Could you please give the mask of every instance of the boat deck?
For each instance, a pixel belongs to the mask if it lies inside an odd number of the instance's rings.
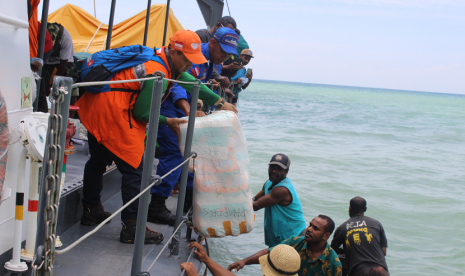
[[[123,244],[119,242],[119,236],[122,226],[119,214],[113,220],[87,239],[65,254],[57,255],[54,270],[55,275],[130,275],[134,245],[130,244]],[[64,248],[96,227],[94,226],[82,226],[79,222],[82,211],[80,200],[82,193],[82,178],[84,166],[88,158],[87,145],[79,145],[75,144],[76,152],[68,157],[65,187],[60,204],[59,226],[56,228],[63,245],[60,249]],[[181,275],[180,264],[187,261],[190,251],[187,247],[190,241],[196,240],[197,236],[194,231],[190,240],[186,240],[186,224],[181,227],[182,232],[180,243],[179,256],[169,256],[169,248],[167,247],[149,273],[151,276],[158,275],[168,276],[175,275]],[[121,185],[121,176],[116,168],[110,168],[104,176],[104,190],[102,194],[102,203],[106,211],[113,212],[122,206],[121,194],[119,190]],[[142,271],[146,271],[172,234],[174,227],[152,223],[146,223],[151,230],[163,233],[165,238],[163,242],[157,245],[145,245],[143,254]],[[167,201],[167,207],[175,214],[177,201],[177,197],[170,197]],[[191,262],[195,264],[199,271],[205,269],[197,259],[192,258]]]
[[[121,229],[120,215],[118,215],[109,223],[103,227],[96,233],[68,252],[61,255],[56,255],[55,267],[54,271],[56,275],[130,275],[134,245],[130,244],[124,244],[119,242],[119,236]],[[160,258],[149,272],[152,275],[163,275],[168,276],[181,274],[180,264],[186,261],[190,252],[187,247],[190,241],[185,238],[186,230],[185,224],[182,228],[182,234],[180,242],[179,256],[168,257],[169,253],[169,248],[165,249]],[[158,254],[172,233],[174,228],[170,226],[151,223],[147,223],[148,227],[153,230],[164,234],[165,240],[161,243],[157,245],[145,245],[143,254],[142,271],[146,271]],[[83,226],[78,223],[60,236],[64,248],[94,228],[93,226]],[[105,210],[112,212],[120,208],[122,204],[121,195],[117,194],[112,198],[104,203]],[[176,208],[177,199],[171,196],[167,202],[168,208],[174,212]],[[200,269],[200,263],[196,259],[191,261],[195,263],[198,269]],[[197,236],[194,232],[192,238],[194,241]]]

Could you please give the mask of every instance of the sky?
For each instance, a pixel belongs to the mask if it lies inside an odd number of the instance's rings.
[[[278,0],[228,0],[230,11],[255,57],[247,67],[253,68],[254,78],[259,79],[378,88],[433,92],[465,94],[465,0]],[[205,23],[195,0],[171,0],[171,9],[185,29],[195,30],[205,28]],[[115,25],[147,8],[147,0],[116,0]],[[50,0],[50,13],[67,3],[77,5],[94,15],[94,0]],[[97,18],[104,23],[108,23],[111,0],[96,0]],[[230,15],[225,1],[223,15]],[[152,4],[166,3],[166,1],[152,0]]]

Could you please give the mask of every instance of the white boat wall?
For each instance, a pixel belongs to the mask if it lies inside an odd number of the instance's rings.
[[[30,66],[29,42],[27,24],[27,6],[24,1],[12,1],[0,0],[0,91],[5,100],[8,116],[8,122],[11,138],[8,153],[5,179],[4,181],[2,201],[0,205],[0,256],[5,256],[11,258],[11,254],[4,254],[12,249],[13,245],[15,230],[15,202],[17,187],[18,165],[20,153],[23,147],[19,141],[19,124],[22,117],[32,113],[32,103],[35,98],[35,92],[36,86]],[[29,178],[28,172],[22,172],[25,177],[24,198],[23,221],[27,221],[27,205]],[[23,224],[21,241],[24,241],[26,237],[27,226]],[[4,262],[0,264],[3,267]]]

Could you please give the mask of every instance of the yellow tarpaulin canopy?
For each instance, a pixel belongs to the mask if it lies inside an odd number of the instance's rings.
[[[63,25],[68,31],[73,39],[74,49],[76,53],[81,52],[87,52],[92,53],[103,50],[105,46],[108,29],[108,25],[101,22],[80,7],[71,4],[68,3],[48,16],[48,22],[57,22]],[[139,44],[143,44],[145,25],[146,11],[143,11],[138,14],[120,23],[113,26],[111,48],[115,48],[125,46]],[[166,4],[151,5],[149,28],[147,42],[147,46],[152,47],[161,47],[162,45],[166,8]],[[177,31],[184,29],[170,9],[166,39],[165,45],[168,45],[170,37]]]

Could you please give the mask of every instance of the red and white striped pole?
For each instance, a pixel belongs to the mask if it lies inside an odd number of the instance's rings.
[[[21,152],[19,157],[18,168],[16,191],[16,199],[15,220],[15,224],[13,246],[13,253],[12,260],[5,263],[5,268],[10,271],[19,272],[26,271],[28,268],[26,263],[21,261],[20,257],[21,255],[22,230],[23,218],[24,194],[25,187],[24,182],[26,172],[25,170],[26,166],[27,149],[24,147]]]
[[[21,259],[28,261],[32,261],[33,259],[35,248],[35,243],[37,223],[37,217],[39,194],[39,178],[40,172],[42,168],[42,162],[35,160],[31,159],[30,166],[29,196],[28,203],[27,226],[26,246],[21,255]]]

